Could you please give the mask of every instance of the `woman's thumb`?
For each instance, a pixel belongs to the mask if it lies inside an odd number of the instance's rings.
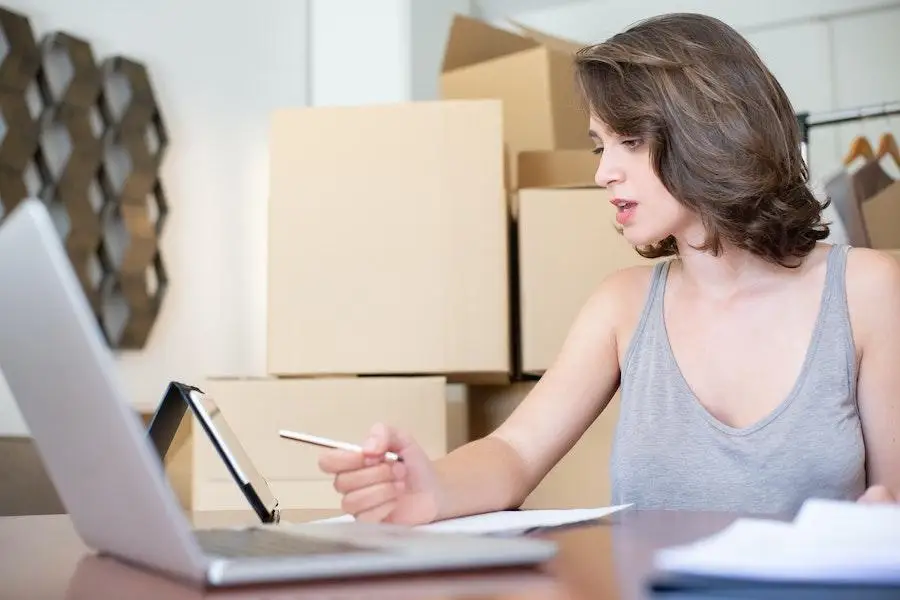
[[[413,472],[424,467],[430,460],[424,451],[412,436],[406,432],[382,423],[376,423],[372,427],[363,446],[364,453],[369,456],[379,456],[389,451],[396,453]]]

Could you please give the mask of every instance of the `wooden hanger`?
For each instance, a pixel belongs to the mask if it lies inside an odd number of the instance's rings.
[[[880,160],[884,156],[889,155],[892,157],[898,167],[900,167],[900,150],[894,137],[891,133],[884,133],[880,138],[878,148],[876,154],[876,159]]]
[[[871,145],[867,138],[864,136],[857,136],[852,142],[849,150],[843,161],[844,165],[848,165],[856,159],[860,157],[870,160],[874,160],[875,154]]]

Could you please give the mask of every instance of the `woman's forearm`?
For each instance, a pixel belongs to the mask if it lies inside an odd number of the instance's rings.
[[[438,513],[437,520],[518,507],[532,490],[523,461],[511,446],[501,439],[489,436],[461,446],[434,462],[440,484]]]

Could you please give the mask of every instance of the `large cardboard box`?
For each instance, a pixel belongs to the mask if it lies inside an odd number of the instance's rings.
[[[445,374],[455,381],[503,379],[510,373],[508,214],[503,178],[502,110],[499,100],[463,100],[357,107],[301,108],[275,111],[271,128],[271,172],[268,252],[268,373],[281,376],[345,374]]]
[[[340,508],[340,496],[333,490],[332,479],[318,469],[319,448],[281,438],[278,434],[279,429],[290,429],[361,444],[374,422],[385,422],[411,433],[433,459],[448,452],[448,436],[446,381],[443,377],[281,378],[209,378],[202,387],[216,402],[235,435],[272,490],[282,508]],[[176,437],[176,442],[167,459],[167,474],[183,507],[190,510],[247,510],[248,504],[200,428],[194,427],[192,418],[186,418]]]
[[[613,272],[631,266],[653,262],[640,256],[618,231],[614,219],[614,208],[609,204],[609,192],[601,187],[564,189],[525,189],[518,192],[518,244],[520,351],[522,373],[540,375],[550,366],[558,353],[579,311],[602,280]]]
[[[452,23],[445,52],[440,83],[442,99],[497,98],[503,101],[504,136],[510,155],[509,187],[516,187],[516,157],[519,151],[577,148],[586,148],[592,146],[588,134],[588,116],[579,97],[571,57],[580,45],[570,41],[556,38],[522,27],[515,33],[494,27],[482,21],[468,17],[456,16]]]
[[[601,414],[590,426],[569,452],[561,459],[526,499],[522,507],[532,509],[578,508],[609,505],[611,497],[609,463],[614,435],[619,413],[619,397],[617,393]],[[489,434],[503,423],[532,389],[536,382],[518,382],[510,385],[471,386],[469,390],[470,430],[472,438],[479,438]],[[559,409],[565,411],[565,398],[560,398]]]

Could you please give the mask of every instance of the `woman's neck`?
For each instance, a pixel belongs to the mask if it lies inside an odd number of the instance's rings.
[[[725,300],[749,292],[755,292],[795,275],[804,269],[790,269],[771,262],[748,251],[726,245],[717,257],[710,251],[697,250],[679,240],[679,260],[678,269],[684,284],[714,299]],[[695,242],[694,246],[701,245]]]

